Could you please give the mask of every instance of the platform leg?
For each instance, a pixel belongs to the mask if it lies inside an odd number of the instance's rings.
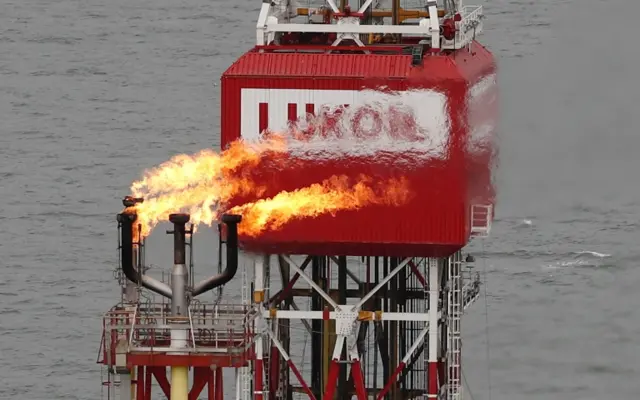
[[[145,367],[145,400],[151,400],[151,396],[153,379],[153,374],[150,368],[151,367]]]
[[[188,367],[184,366],[173,366],[171,369],[171,400],[188,400]]]
[[[215,372],[215,390],[216,400],[224,400],[224,388],[223,369],[221,368],[217,368]]]
[[[360,358],[358,353],[357,344],[357,337],[349,337],[347,341],[349,359],[351,362],[351,373],[353,380],[355,392],[358,400],[367,400],[366,389],[364,383],[364,376],[361,367]]]
[[[120,400],[133,400],[133,397],[131,397],[132,391],[132,385],[134,385],[131,377],[130,370],[120,374]]]
[[[216,400],[216,393],[214,372],[212,371],[208,374],[207,379],[207,399],[210,400]]]
[[[429,324],[431,328],[429,332],[428,377],[428,390],[427,399],[437,399],[439,389],[438,380],[438,353],[439,341],[438,316],[440,284],[439,264],[437,259],[429,258],[427,261],[429,278],[428,282],[429,288]]]
[[[263,336],[261,332],[265,322],[259,316],[255,323],[255,331],[257,334],[254,345],[255,352],[254,371],[254,400],[264,400],[264,381],[263,356],[264,352],[263,345]],[[258,255],[254,261],[254,293],[253,298],[255,306],[258,310],[262,311],[265,299],[264,282],[265,277],[264,272],[265,265],[267,261],[267,256],[263,255]]]
[[[137,400],[146,400],[145,393],[145,367],[143,366],[138,366],[137,369],[136,399]]]
[[[345,343],[346,337],[343,335],[337,335],[336,341],[329,369],[328,377],[324,395],[323,394],[323,399],[329,400],[333,400],[335,393],[340,370],[339,362],[341,358],[341,354]]]

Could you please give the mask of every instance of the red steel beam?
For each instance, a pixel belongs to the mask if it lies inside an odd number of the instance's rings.
[[[367,396],[366,389],[364,383],[363,375],[361,367],[360,360],[356,359],[357,360],[352,360],[351,373],[353,378],[354,386],[356,394],[358,400],[367,400]]]
[[[200,367],[195,367],[194,370],[194,374],[192,387],[189,393],[189,400],[196,400],[199,398],[200,394],[208,382],[208,378],[211,373],[210,368]]]
[[[268,379],[269,391],[269,400],[276,400],[277,391],[280,378],[279,352],[277,348],[274,344],[270,349],[269,362],[269,375]]]
[[[409,264],[412,271],[416,277],[418,279],[425,289],[429,287],[426,280],[419,270],[415,263],[412,261],[410,261]]]
[[[199,367],[210,367],[210,365],[216,365],[220,367],[231,367],[236,368],[249,365],[247,364],[248,357],[244,355],[209,354],[203,355],[174,355],[163,353],[129,353],[127,356],[127,367],[131,368],[136,365],[141,366],[151,366],[155,367],[176,366]]]
[[[151,369],[152,373],[162,390],[165,396],[168,398],[170,397],[170,384],[166,374],[166,367],[148,367],[146,368]]]

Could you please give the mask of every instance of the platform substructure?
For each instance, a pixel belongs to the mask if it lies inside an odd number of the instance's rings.
[[[103,335],[99,361],[107,368],[107,378],[104,382],[107,399],[152,400],[152,386],[157,386],[165,397],[170,398],[171,386],[169,368],[179,366],[191,371],[191,388],[188,396],[190,400],[204,397],[209,400],[224,400],[224,388],[223,369],[234,369],[236,381],[228,386],[239,391],[238,399],[249,399],[250,374],[249,369],[252,356],[253,326],[254,315],[249,304],[214,304],[192,303],[186,321],[177,321],[171,317],[170,304],[153,304],[121,305],[113,307],[103,318]],[[171,348],[171,331],[183,327],[185,323],[189,326],[187,336],[187,346],[179,349]]]
[[[349,258],[342,256],[307,256],[297,261],[288,255],[258,257],[255,262],[254,303],[257,310],[253,367],[253,398],[270,400],[299,398],[322,399],[382,399],[399,400],[419,398],[434,399],[459,399],[462,391],[460,363],[461,340],[460,321],[463,311],[478,297],[480,285],[479,276],[471,271],[459,252],[448,258],[395,258],[381,257]],[[270,290],[273,284],[272,273],[280,275],[283,284],[281,290]],[[270,261],[275,261],[276,272]]]

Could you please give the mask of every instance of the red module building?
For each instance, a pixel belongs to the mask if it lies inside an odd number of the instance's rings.
[[[243,248],[254,252],[269,253],[445,257],[455,253],[467,243],[472,233],[485,229],[490,222],[494,196],[491,172],[495,150],[492,138],[497,116],[496,69],[492,54],[474,39],[475,25],[458,13],[442,21],[443,35],[412,36],[411,32],[425,32],[430,19],[422,19],[418,26],[385,26],[407,34],[396,34],[390,44],[366,44],[359,40],[360,35],[342,33],[339,44],[333,31],[346,25],[356,33],[367,27],[359,24],[304,26],[297,35],[290,23],[279,25],[277,29],[288,32],[254,48],[239,58],[222,76],[222,148],[238,138],[254,140],[271,131],[295,131],[300,139],[286,161],[266,160],[261,166],[241,173],[259,175],[259,181],[268,188],[261,198],[311,185],[335,175],[346,175],[356,180],[361,173],[379,179],[408,177],[413,197],[400,207],[378,205],[292,221],[280,229],[255,237],[241,237]],[[253,196],[232,199],[231,206],[255,200]],[[447,31],[447,26],[455,26],[457,30]]]

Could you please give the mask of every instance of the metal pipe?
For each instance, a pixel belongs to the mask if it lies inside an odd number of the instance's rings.
[[[222,222],[227,226],[226,253],[227,263],[224,271],[220,274],[206,279],[200,282],[194,287],[193,292],[194,297],[220,286],[224,285],[230,281],[236,274],[238,265],[238,230],[237,225],[242,221],[242,215],[226,214],[222,216]]]
[[[174,237],[174,264],[186,264],[186,223],[188,223],[190,219],[190,214],[169,214],[169,221],[174,224],[174,230],[167,233],[172,233]]]
[[[136,284],[139,284],[152,291],[168,298],[172,298],[172,291],[170,287],[164,283],[144,274],[139,274],[134,265],[133,237],[134,223],[138,216],[133,212],[124,212],[117,215],[117,219],[121,226],[121,254],[122,270],[127,279]]]
[[[173,234],[174,240],[174,264],[172,268],[171,278],[171,288],[173,295],[171,304],[172,316],[186,316],[188,312],[187,288],[188,284],[188,271],[186,265],[186,230],[185,226],[190,218],[190,214],[170,214],[169,221],[174,224],[174,230],[169,232]]]
[[[190,214],[171,214],[168,219],[174,226],[174,230],[166,233],[173,234],[174,242],[174,264],[172,268],[171,279],[171,287],[173,295],[171,303],[171,313],[172,317],[184,317],[189,316],[187,292],[188,282],[188,272],[186,264],[186,225],[190,219]],[[171,371],[171,399],[182,400],[188,400],[188,368],[185,366],[172,366]],[[182,329],[190,326],[183,320],[174,320],[171,332],[171,347],[175,349],[182,349],[188,347],[188,329]]]

